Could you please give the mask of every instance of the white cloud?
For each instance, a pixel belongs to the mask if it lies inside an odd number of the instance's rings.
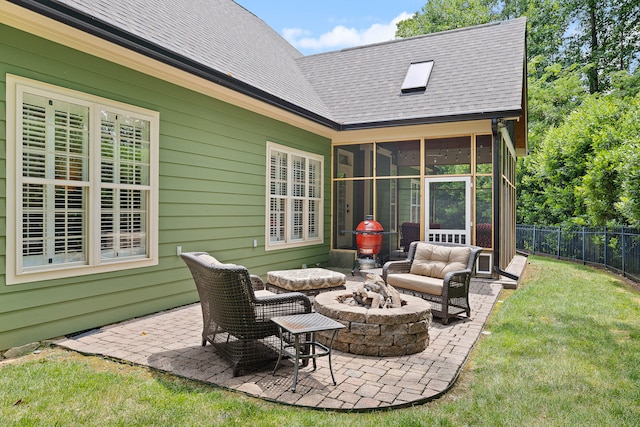
[[[394,39],[396,30],[396,24],[401,21],[412,17],[414,15],[404,12],[386,24],[374,24],[365,29],[348,28],[342,25],[338,25],[330,31],[323,34],[318,37],[313,37],[309,31],[297,28],[284,28],[283,35],[287,41],[297,48],[307,52],[311,51],[316,52],[332,50],[387,41]]]

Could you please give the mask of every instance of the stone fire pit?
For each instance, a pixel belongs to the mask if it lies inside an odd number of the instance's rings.
[[[428,330],[432,318],[429,303],[417,297],[402,294],[401,298],[403,305],[398,308],[369,308],[358,306],[353,306],[343,303],[354,297],[351,292],[343,290],[322,293],[315,297],[314,306],[315,311],[338,321],[347,327],[339,331],[333,343],[333,349],[354,354],[373,356],[398,356],[417,353],[425,350],[429,342]],[[316,339],[322,343],[328,344],[333,332],[319,332]]]

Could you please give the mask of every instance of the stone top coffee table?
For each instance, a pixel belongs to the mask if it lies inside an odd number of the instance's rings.
[[[343,289],[346,282],[346,278],[345,274],[321,268],[309,268],[305,269],[300,269],[271,271],[267,273],[267,290],[278,293],[291,292],[295,291],[303,293],[307,295],[316,295],[325,290],[330,290]]]

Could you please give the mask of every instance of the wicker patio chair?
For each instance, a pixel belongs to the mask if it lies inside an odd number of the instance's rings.
[[[420,297],[430,302],[433,316],[441,319],[443,324],[447,324],[449,320],[463,313],[470,318],[469,289],[471,276],[474,269],[474,265],[482,248],[476,246],[447,243],[425,242],[415,241],[410,244],[407,260],[387,262],[383,267],[383,278],[385,282],[392,285],[400,292]],[[418,245],[423,243],[442,247],[457,248],[468,248],[466,259],[462,262],[458,262],[450,266],[462,264],[458,270],[445,269],[446,275],[437,277],[430,277],[417,273],[413,273],[412,265],[415,259]],[[438,261],[442,267],[446,267],[447,262]]]
[[[405,222],[401,226],[401,235],[400,246],[404,248],[405,253],[408,252],[410,244],[414,241],[420,240],[420,223]]]
[[[254,287],[259,287],[262,282],[257,276],[250,275],[245,267],[231,264],[222,264],[205,252],[189,252],[180,255],[191,271],[200,297],[203,319],[202,346],[211,343],[221,355],[232,363],[234,370],[233,375],[238,377],[242,368],[269,360],[277,359],[277,350],[279,346],[277,325],[270,320],[272,317],[311,312],[311,303],[307,296],[297,292],[256,297]]]

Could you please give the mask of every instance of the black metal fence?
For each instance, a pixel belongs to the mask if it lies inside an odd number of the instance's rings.
[[[598,228],[569,228],[545,226],[523,225],[516,225],[516,248],[521,251],[533,254],[544,254],[587,264],[596,264],[613,270],[635,281],[640,283],[640,230],[625,227],[613,228],[604,227]]]

